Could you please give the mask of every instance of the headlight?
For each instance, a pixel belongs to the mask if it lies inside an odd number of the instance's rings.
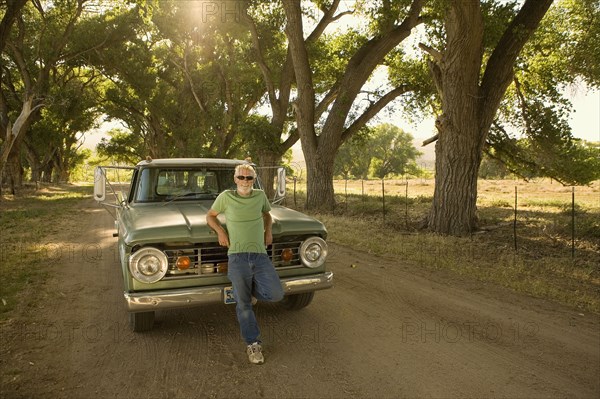
[[[143,283],[155,283],[164,277],[168,268],[168,261],[166,255],[161,251],[155,248],[147,247],[139,250],[132,255],[131,256],[129,262],[129,270],[135,279]]]
[[[300,256],[302,261],[304,265],[310,268],[316,268],[324,264],[325,260],[327,256],[327,244],[324,240],[319,237],[311,237],[303,242],[300,248]]]

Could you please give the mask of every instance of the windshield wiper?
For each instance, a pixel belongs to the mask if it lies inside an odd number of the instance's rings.
[[[209,195],[211,199],[215,199],[218,195],[217,193],[207,192],[187,192],[189,193],[185,193],[179,194],[172,198],[168,201],[163,203],[163,206],[169,204],[174,201],[182,198],[190,196],[194,196],[196,197],[200,195],[203,196]]]
[[[169,204],[174,201],[178,199],[183,198],[189,196],[195,196],[202,193],[189,192],[187,193],[178,194],[168,201],[163,203],[163,206]]]

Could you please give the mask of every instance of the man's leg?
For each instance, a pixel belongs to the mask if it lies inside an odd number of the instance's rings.
[[[252,267],[249,263],[249,254],[245,253],[242,254],[233,254],[229,255],[228,272],[228,277],[232,283],[234,290],[234,295],[236,302],[236,312],[242,337],[248,345],[259,341],[260,332],[256,318],[252,308],[252,288],[253,276]]]
[[[254,275],[254,291],[253,293],[256,298],[263,301],[276,302],[280,301],[284,297],[284,292],[278,275],[274,267],[269,258],[266,254],[255,254],[253,261]]]

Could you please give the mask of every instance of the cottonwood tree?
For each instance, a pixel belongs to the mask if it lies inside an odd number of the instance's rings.
[[[244,142],[239,133],[251,112],[256,107],[264,92],[262,87],[258,82],[259,71],[251,58],[251,42],[248,31],[240,24],[245,3],[233,0],[226,0],[213,4],[216,8],[207,8],[207,2],[175,2],[170,13],[163,12],[153,20],[162,36],[168,39],[168,61],[179,69],[186,84],[186,89],[191,95],[204,131],[195,130],[197,139],[202,138],[204,151],[198,155],[222,157],[233,157],[242,155]],[[174,136],[182,136],[182,131]]]
[[[135,164],[146,157],[148,153],[142,136],[128,132],[118,128],[110,129],[107,133],[108,138],[102,138],[96,149],[100,157],[111,159],[117,163],[130,164]]]
[[[289,43],[284,32],[286,20],[281,1],[257,0],[249,2],[248,8],[243,9],[242,20],[250,33],[254,50],[253,58],[260,69],[262,82],[268,113],[269,127],[265,126],[256,138],[262,138],[262,140],[251,139],[261,165],[274,166],[280,164],[282,158],[300,138],[291,106],[295,102],[296,88],[295,73]],[[343,73],[343,64],[347,63],[349,57],[363,40],[356,32],[335,33],[325,34],[326,29],[351,11],[337,11],[341,0],[334,0],[329,4],[322,2],[315,2],[313,11],[319,9],[321,16],[304,9],[303,16],[313,24],[306,36],[305,42],[313,62],[313,79],[316,95],[325,96],[317,112],[317,116],[324,112],[337,93],[329,88]],[[267,182],[266,187],[269,192],[274,176],[274,168],[259,171],[263,181]]]
[[[176,68],[169,64],[156,48],[162,40],[141,26],[136,35],[125,42],[108,50],[94,54],[90,59],[90,63],[104,75],[108,81],[105,85],[101,108],[108,119],[121,121],[131,135],[139,137],[143,144],[142,159],[148,156],[155,158],[167,157],[176,155],[174,143],[169,140],[169,118],[177,119],[181,126],[195,114],[191,96],[185,96],[183,78]],[[116,137],[116,144],[124,145],[132,140],[120,140]]]
[[[485,24],[481,0],[449,0],[443,2],[443,27],[445,39],[438,49],[422,43],[421,47],[430,55],[430,69],[441,103],[441,114],[436,121],[438,136],[436,144],[436,171],[433,204],[426,221],[428,229],[441,234],[462,235],[471,233],[477,226],[476,204],[477,196],[477,178],[483,150],[492,124],[506,90],[513,81],[515,60],[536,29],[551,5],[553,0],[526,0],[504,30],[491,52],[484,58]]]
[[[337,176],[342,176],[347,179],[351,177],[364,179],[368,178],[373,152],[372,154],[370,143],[373,136],[373,128],[366,126],[358,133],[354,135],[342,144],[338,150],[334,165],[334,174]]]
[[[360,94],[377,67],[383,64],[387,55],[408,37],[413,29],[424,21],[420,16],[425,0],[401,1],[384,1],[371,6],[371,28],[369,37],[352,53],[350,59],[344,66],[342,75],[330,85],[322,99],[317,98],[313,72],[314,66],[304,34],[303,14],[300,0],[285,0],[283,4],[287,21],[285,32],[287,36],[295,73],[298,95],[294,105],[298,130],[307,166],[307,208],[333,209],[335,204],[333,185],[334,162],[336,153],[341,144],[366,125],[368,121],[400,95],[416,89],[408,85],[397,86],[369,101],[369,105],[356,113],[353,112],[356,99],[361,99]],[[335,11],[339,2],[333,1],[327,12]],[[321,115],[323,120],[319,122]]]
[[[106,18],[111,23],[103,23],[102,30],[90,29],[91,25],[84,23],[91,18],[96,18],[97,14],[89,12],[88,6],[95,6],[97,2],[86,0],[78,0],[70,2],[37,1],[28,3],[20,9],[16,9],[13,22],[9,33],[2,31],[5,49],[2,53],[2,81],[0,87],[1,136],[3,140],[0,149],[0,177],[4,174],[8,162],[12,167],[9,172],[13,186],[21,167],[19,156],[19,149],[26,131],[40,116],[39,111],[53,101],[50,91],[53,81],[59,81],[62,76],[68,76],[72,69],[81,67],[75,60],[81,60],[81,56],[93,49],[98,50],[111,46],[123,34],[122,29],[128,25],[109,11],[98,19]]]
[[[335,168],[336,175],[342,175],[346,178],[352,177],[367,178],[370,172],[374,177],[382,179],[391,174],[401,175],[407,173],[413,173],[417,172],[416,159],[421,153],[413,146],[413,136],[394,125],[386,123],[363,129],[361,133],[355,135],[343,144],[336,155]]]
[[[373,138],[369,144],[369,148],[372,158],[372,169],[375,176],[382,179],[391,174],[401,175],[406,173],[415,172],[417,168],[415,163],[416,159],[421,153],[417,151],[412,142],[413,136],[394,125],[388,124],[382,124],[374,127]]]
[[[113,83],[109,87],[103,107],[110,118],[122,120],[133,135],[142,135],[147,154],[153,157],[168,157],[172,156],[239,157],[245,153],[245,140],[240,135],[248,117],[263,95],[257,67],[249,59],[251,49],[249,35],[240,24],[241,2],[221,6],[229,11],[223,15],[218,12],[207,15],[203,2],[159,2],[152,10],[145,24],[139,27],[138,35],[120,48],[98,54],[96,64]],[[133,142],[117,135],[115,145]],[[105,149],[115,147],[105,142]]]
[[[95,126],[99,113],[96,103],[98,96],[97,74],[88,68],[84,67],[77,69],[72,69],[70,74],[60,75],[60,82],[53,79],[50,91],[53,101],[48,103],[40,112],[40,117],[33,123],[24,136],[23,146],[23,152],[31,170],[31,180],[48,182],[55,181],[65,182],[69,181],[71,170],[82,161],[81,147],[84,141],[84,134]]]

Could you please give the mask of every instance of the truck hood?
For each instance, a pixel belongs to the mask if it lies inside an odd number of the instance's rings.
[[[166,205],[160,204],[146,204],[134,206],[121,210],[119,233],[123,235],[124,242],[129,246],[152,243],[185,242],[195,243],[202,242],[217,242],[217,236],[206,223],[206,215],[213,201],[191,203],[175,202]],[[326,236],[326,229],[321,222],[302,213],[281,206],[273,205],[271,212],[273,220],[272,232],[275,239],[279,236],[286,235],[315,235]],[[226,220],[224,215],[220,215],[219,220],[226,228]]]

